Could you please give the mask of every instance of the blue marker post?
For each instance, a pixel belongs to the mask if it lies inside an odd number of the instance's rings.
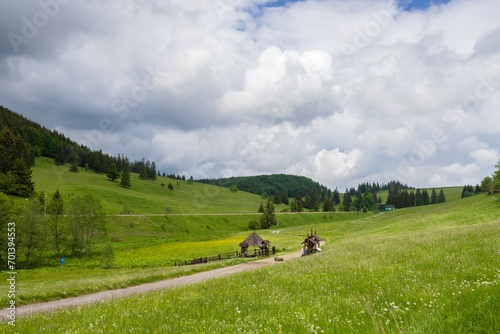
[[[65,258],[61,258],[61,269],[63,269],[64,259]]]

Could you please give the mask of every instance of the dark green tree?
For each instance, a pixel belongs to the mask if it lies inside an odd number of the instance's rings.
[[[422,191],[423,205],[429,205],[430,203],[430,198],[426,189],[425,189]]]
[[[66,153],[64,145],[61,143],[60,142],[58,149],[57,155],[54,162],[57,165],[64,165],[66,161]]]
[[[169,183],[167,187],[170,191],[173,191],[174,189],[173,185],[170,183]]]
[[[31,168],[25,161],[20,158],[17,158],[14,163],[12,170],[12,172],[14,179],[14,185],[15,191],[14,195],[25,197],[29,197],[33,193],[34,189],[34,182],[32,182],[32,172]]]
[[[332,200],[330,197],[327,197],[324,202],[323,205],[323,211],[326,212],[334,211],[334,208]]]
[[[143,179],[147,179],[148,175],[148,170],[146,165],[143,161],[140,167],[140,169],[139,178]]]
[[[437,197],[437,203],[442,203],[446,202],[445,193],[444,195],[444,191],[441,187],[441,189]]]
[[[270,198],[269,196],[266,203],[266,204],[264,208],[264,212],[262,214],[260,220],[260,225],[262,229],[266,229],[272,226],[276,225],[276,219],[274,211],[274,207],[273,203]]]
[[[286,190],[284,190],[281,196],[282,203],[286,205],[289,205],[289,201],[288,194]]]
[[[273,203],[277,205],[281,204],[282,203],[281,198],[281,197],[278,191],[276,191],[273,197]]]
[[[77,149],[75,146],[70,157],[70,168],[69,170],[74,173],[75,173],[79,172],[78,167],[78,162],[79,158]],[[100,170],[99,171],[100,173]]]
[[[261,202],[258,209],[258,213],[263,213],[264,211],[264,207],[263,202]]]
[[[114,163],[110,163],[112,164],[108,167],[107,176],[111,181],[115,181],[114,180],[119,178],[120,177],[120,173],[119,173],[117,168],[115,164]]]
[[[346,193],[344,193],[342,205],[343,205],[345,211],[350,211],[351,205],[352,205],[352,201],[351,196],[349,191],[346,191]]]
[[[131,182],[129,164],[128,159],[125,159],[125,161],[123,161],[123,165],[121,175],[120,187],[121,186],[128,189],[131,187]]]
[[[437,204],[438,202],[437,194],[434,188],[433,187],[430,199],[430,204]]]

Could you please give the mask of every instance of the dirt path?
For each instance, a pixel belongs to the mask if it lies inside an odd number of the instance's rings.
[[[274,261],[274,257],[264,259],[240,264],[234,266],[226,267],[175,278],[121,289],[105,291],[91,294],[47,302],[20,306],[16,308],[16,318],[25,315],[33,314],[41,312],[46,312],[61,308],[75,307],[79,306],[116,298],[120,298],[134,294],[143,293],[199,282],[214,278],[221,277],[245,271],[252,270],[282,262]],[[302,251],[292,253],[281,256],[285,261],[301,257]],[[7,320],[8,309],[2,309],[0,312],[0,320]]]

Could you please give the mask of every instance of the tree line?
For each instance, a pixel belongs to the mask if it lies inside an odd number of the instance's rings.
[[[48,261],[54,261],[54,258],[69,257],[79,258],[88,256],[92,254],[97,241],[106,236],[106,222],[105,215],[99,200],[91,194],[79,196],[71,196],[67,202],[63,201],[61,194],[58,190],[49,197],[43,191],[32,198],[23,207],[16,207],[10,198],[4,194],[0,193],[0,229],[5,232],[9,223],[15,223],[15,238],[17,265],[24,268],[35,267],[46,265]],[[7,238],[0,238],[0,262],[1,268],[6,268],[7,262]]]

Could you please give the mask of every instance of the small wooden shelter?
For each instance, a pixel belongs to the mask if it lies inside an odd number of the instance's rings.
[[[246,256],[248,249],[248,247],[258,247],[262,250],[267,250],[268,252],[270,242],[268,241],[270,240],[264,240],[254,232],[251,235],[241,243],[238,245],[241,247],[241,251],[242,255]]]
[[[315,252],[320,251],[320,243],[325,241],[325,240],[317,236],[317,235],[315,230],[313,235],[313,230],[311,227],[311,234],[308,233],[306,239],[301,243],[304,244],[303,255],[308,255]]]

